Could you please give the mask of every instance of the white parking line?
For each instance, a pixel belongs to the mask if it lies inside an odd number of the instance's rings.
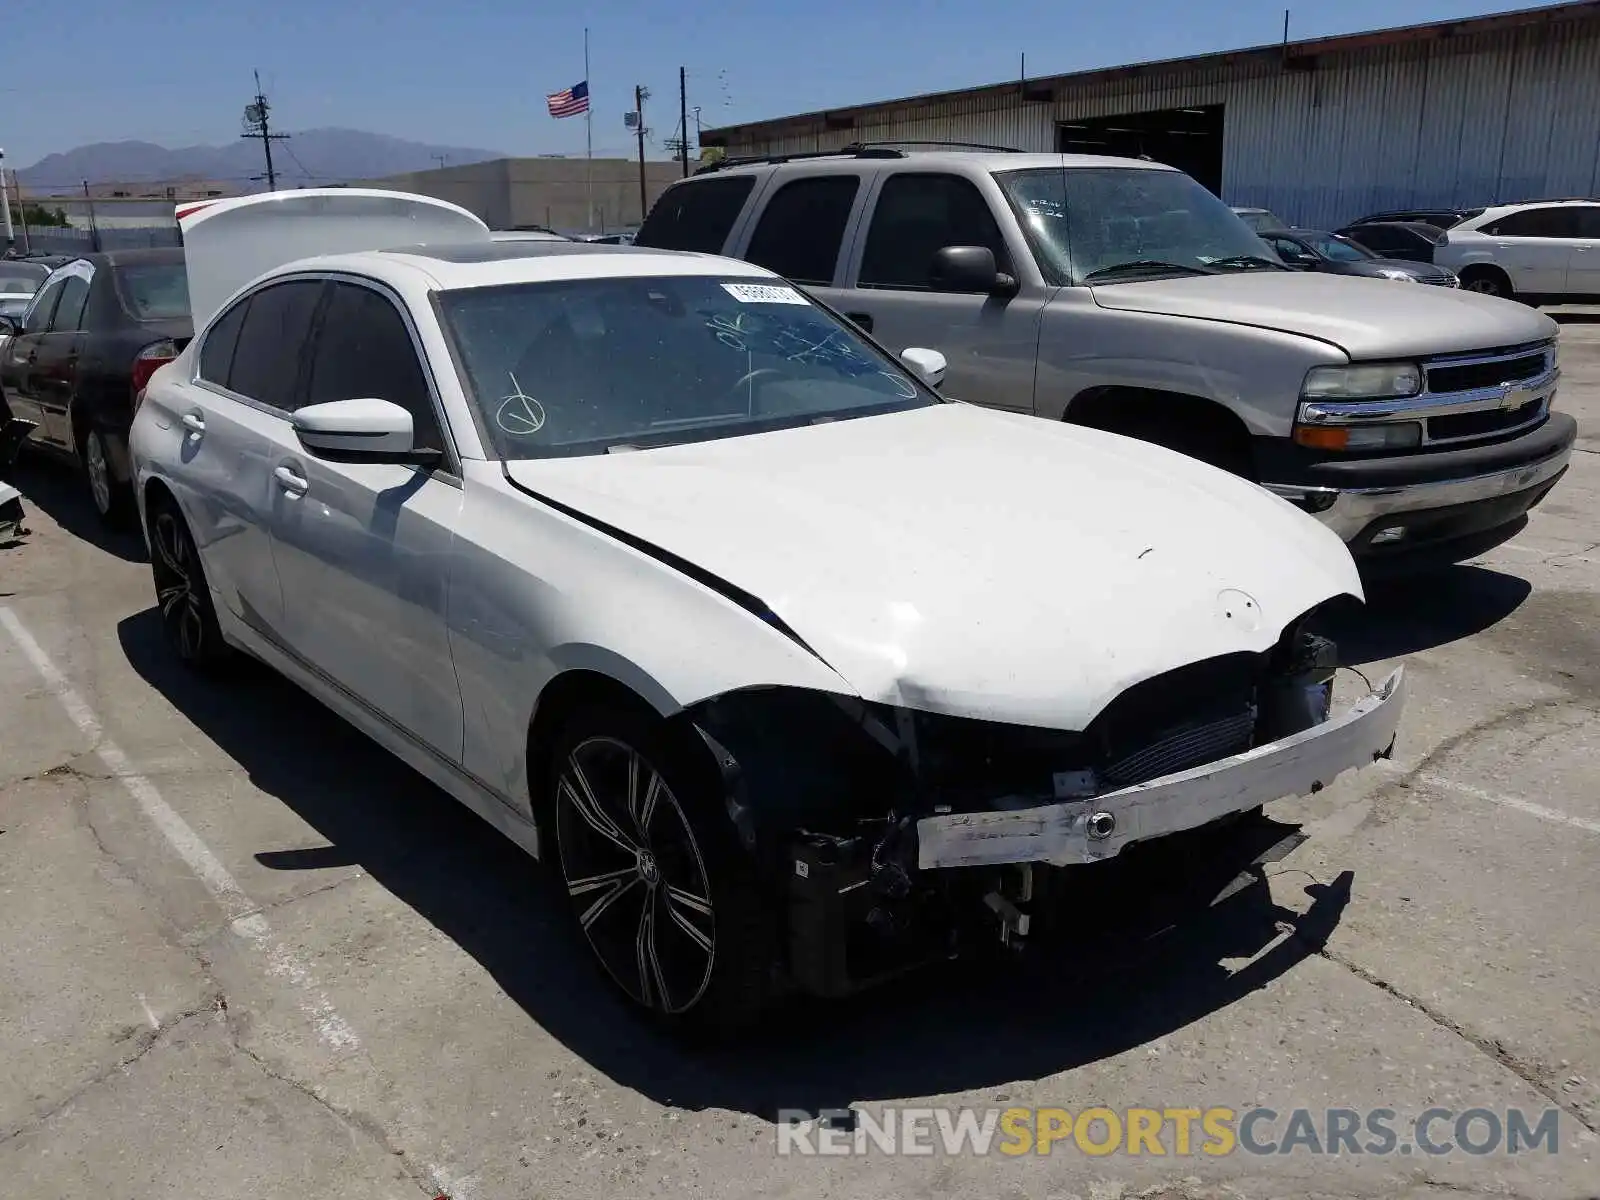
[[[167,803],[150,779],[136,772],[125,752],[104,734],[104,725],[11,609],[0,606],[1,623],[74,724],[90,740],[109,773],[123,785],[155,827],[228,915],[232,931],[264,954],[269,972],[286,979],[299,991],[298,1005],[316,1029],[320,1039],[333,1049],[351,1049],[361,1045],[357,1035],[315,983],[309,969],[293,951],[277,940],[264,916],[193,828]]]
[[[1513,809],[1550,822],[1566,825],[1589,832],[1600,834],[1600,822],[1568,814],[1513,796],[1492,792],[1448,778],[1429,773],[1419,777],[1420,781],[1475,799]]]

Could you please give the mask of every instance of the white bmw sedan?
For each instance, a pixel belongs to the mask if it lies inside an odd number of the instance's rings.
[[[1331,713],[1333,647],[1305,629],[1320,605],[1362,589],[1346,547],[1318,522],[1252,484],[1151,444],[949,401],[937,389],[943,359],[931,349],[892,355],[775,275],[723,258],[571,243],[496,241],[470,213],[423,197],[340,189],[276,194],[181,209],[197,336],[145,389],[130,440],[158,607],[174,654],[203,670],[244,652],[272,665],[552,866],[598,964],[635,1003],[674,1023],[729,1029],[750,1020],[779,991],[840,994],[981,937],[1020,947],[1048,924],[1051,888],[1135,843],[1178,838],[1389,754],[1404,697],[1399,670],[1345,712]]]

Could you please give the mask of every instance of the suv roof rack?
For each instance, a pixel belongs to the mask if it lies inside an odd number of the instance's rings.
[[[897,140],[852,143],[837,149],[796,152],[785,154],[744,156],[735,158],[726,158],[698,167],[694,174],[699,175],[746,165],[772,164],[832,157],[871,158],[905,158],[905,153],[895,147],[906,146],[920,146],[1002,153],[1024,153],[1019,148],[968,142],[933,140]]]

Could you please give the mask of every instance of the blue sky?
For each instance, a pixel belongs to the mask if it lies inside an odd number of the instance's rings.
[[[542,97],[583,77],[583,27],[590,28],[595,153],[629,149],[623,121],[636,82],[652,89],[645,115],[658,140],[670,137],[676,124],[677,68],[688,68],[690,99],[706,127],[1016,77],[1022,52],[1032,76],[1274,42],[1281,36],[1284,0],[1125,0],[1097,5],[1058,0],[918,0],[807,0],[803,3],[613,0],[558,6],[507,0],[471,0],[459,6],[403,0],[275,0],[269,3],[76,0],[66,8],[38,8],[0,42],[0,139],[9,166],[26,166],[48,153],[95,141],[142,140],[172,146],[231,141],[258,68],[281,129],[340,126],[517,154],[583,152],[583,119],[549,119]],[[1499,11],[1516,6],[1501,0],[1290,0],[1292,37],[1309,37]]]

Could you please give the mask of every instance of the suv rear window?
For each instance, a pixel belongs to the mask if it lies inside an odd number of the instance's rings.
[[[720,178],[704,178],[672,185],[658,199],[636,235],[635,244],[653,248],[721,253],[728,236],[755,183],[755,176],[744,175]]]

